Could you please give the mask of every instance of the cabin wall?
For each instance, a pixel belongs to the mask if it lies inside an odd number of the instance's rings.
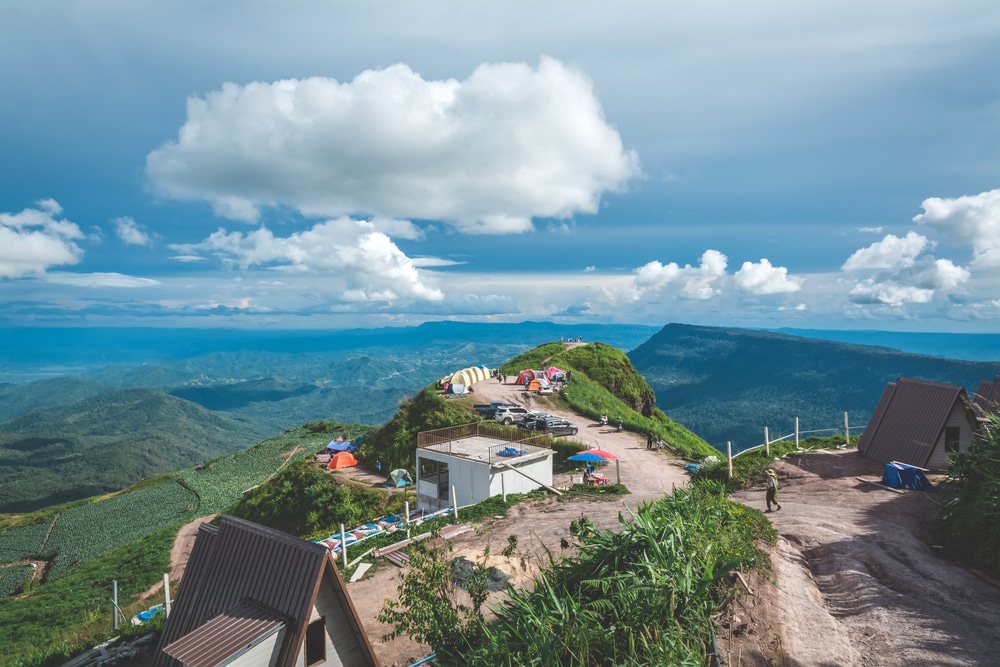
[[[945,428],[956,427],[960,429],[960,451],[966,452],[975,436],[972,425],[969,420],[968,414],[960,402],[956,402],[947,420]],[[926,467],[932,470],[944,470],[950,465],[949,454],[945,449],[945,431],[943,430],[932,452]]]

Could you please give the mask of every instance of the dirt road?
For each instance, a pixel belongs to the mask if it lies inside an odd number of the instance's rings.
[[[1000,664],[1000,590],[962,567],[941,559],[933,545],[928,522],[935,509],[933,495],[915,491],[893,492],[857,480],[881,478],[881,467],[852,450],[817,454],[774,462],[780,481],[781,511],[768,514],[781,536],[772,557],[775,575],[750,585],[755,590],[738,601],[722,635],[725,665],[853,666],[976,665]],[[756,489],[735,494],[735,498],[764,511],[764,485]]]
[[[597,527],[612,528],[618,526],[618,513],[626,511],[620,501],[563,500],[551,498],[512,508],[507,517],[486,523],[483,530],[464,534],[454,539],[455,555],[479,560],[485,547],[490,544],[492,555],[488,565],[494,565],[519,581],[526,581],[549,556],[559,556],[561,539],[570,539],[569,526],[573,520],[585,514]],[[623,500],[632,509],[643,502],[661,497],[675,486],[686,485],[688,477],[679,462],[666,453],[647,450],[645,437],[629,432],[618,433],[613,427],[600,427],[564,409],[554,407],[546,397],[527,397],[519,385],[498,383],[495,379],[474,384],[475,402],[486,403],[498,400],[522,405],[568,419],[579,426],[579,434],[571,439],[604,449],[618,456],[621,481],[633,492]],[[381,638],[390,628],[374,621],[386,598],[393,595],[399,582],[400,570],[390,565],[383,565],[347,588],[364,622],[366,631],[384,666],[403,665],[430,654],[430,648],[404,638],[384,643]],[[508,561],[497,555],[511,534],[518,535],[519,557]],[[554,480],[555,486],[570,486],[572,476],[564,473]],[[612,463],[603,470],[611,480],[615,480],[615,467]]]

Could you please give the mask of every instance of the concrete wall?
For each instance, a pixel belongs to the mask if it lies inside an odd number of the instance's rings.
[[[427,511],[436,511],[452,506],[451,496],[445,501],[436,497],[436,485],[422,484],[419,478],[420,459],[424,458],[447,463],[449,468],[449,487],[454,487],[458,505],[462,507],[478,503],[502,493],[502,485],[506,486],[507,493],[525,493],[541,487],[518,473],[505,468],[429,450],[417,450],[417,508]],[[521,462],[513,461],[513,465],[546,485],[552,486],[552,452]]]

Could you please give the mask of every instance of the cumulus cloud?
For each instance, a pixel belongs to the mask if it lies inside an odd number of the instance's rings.
[[[62,214],[62,208],[55,200],[45,199],[36,203],[37,208],[27,208],[18,213],[0,213],[0,278],[12,278],[42,275],[52,266],[78,264],[83,256],[83,251],[74,241],[84,238],[84,234],[76,224],[58,217]]]
[[[132,218],[128,216],[123,216],[112,220],[116,233],[121,241],[127,245],[148,246],[152,244],[153,236],[143,226],[139,224]]]
[[[972,266],[981,267],[1000,267],[1000,188],[975,195],[948,199],[936,198],[927,199],[921,204],[925,212],[912,218],[916,223],[929,225],[944,235],[954,240],[971,246],[973,250]]]
[[[862,227],[858,228],[859,231],[865,233],[881,234],[884,228],[881,226],[875,226],[873,227]]]
[[[536,67],[516,63],[482,64],[466,80],[426,80],[403,64],[363,72],[345,84],[323,77],[224,85],[221,90],[188,100],[186,121],[176,138],[147,155],[146,173],[163,195],[211,202],[218,215],[249,222],[257,221],[260,206],[286,204],[307,215],[334,216],[358,214],[448,221],[462,232],[503,234],[532,230],[534,217],[562,217],[597,212],[602,194],[620,189],[639,172],[637,154],[625,149],[617,131],[607,123],[592,84],[586,74],[544,56]]]
[[[317,224],[310,229],[285,238],[277,237],[265,226],[249,232],[230,232],[221,228],[200,243],[169,246],[184,257],[202,252],[213,254],[228,264],[245,269],[256,266],[265,266],[284,271],[334,274],[348,285],[341,298],[348,301],[381,301],[392,302],[402,299],[437,301],[444,297],[441,291],[424,283],[414,263],[383,232],[377,231],[372,223],[343,217]]]
[[[851,255],[841,268],[845,271],[854,273],[875,272],[867,277],[856,278],[849,296],[852,301],[859,304],[883,304],[891,306],[901,306],[907,303],[929,303],[937,291],[949,292],[967,283],[972,275],[968,270],[954,264],[950,259],[937,259],[928,253],[936,245],[925,237],[911,231],[903,238],[890,234],[879,241],[857,251]]]
[[[762,258],[758,264],[747,261],[743,263],[741,269],[734,274],[734,282],[739,290],[749,293],[759,295],[795,292],[801,290],[801,284],[787,276],[787,269],[783,267],[773,267],[767,258]]]
[[[881,240],[854,252],[843,265],[842,269],[847,271],[893,269],[912,266],[918,256],[928,248],[933,248],[933,244],[926,237],[911,231],[903,239],[890,233]]]
[[[692,298],[705,300],[717,294],[711,284],[718,278],[725,275],[728,259],[723,253],[710,249],[704,252],[697,267],[686,265],[682,268],[675,261],[665,265],[658,261],[654,260],[634,270],[635,277],[629,293],[629,301],[640,300],[649,294],[658,292],[672,284],[684,283],[683,293]]]

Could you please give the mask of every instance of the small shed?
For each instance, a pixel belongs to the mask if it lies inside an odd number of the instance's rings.
[[[419,433],[416,457],[416,488],[418,508],[427,511],[437,511],[452,506],[452,487],[459,506],[471,505],[503,493],[525,493],[540,488],[551,487],[553,478],[552,467],[553,452],[549,446],[549,436],[518,431],[486,422],[476,422],[468,424]]]
[[[967,450],[970,444],[980,433],[980,426],[964,387],[952,384],[905,378],[900,378],[894,383],[888,383],[857,448],[865,457],[881,463],[897,462],[933,470],[940,470],[949,466],[949,454]]]
[[[329,550],[323,546],[228,515],[223,516],[219,526],[201,525],[175,602],[160,637],[153,663],[155,667],[260,667],[284,667],[321,665],[352,667],[378,667],[379,664]]]

